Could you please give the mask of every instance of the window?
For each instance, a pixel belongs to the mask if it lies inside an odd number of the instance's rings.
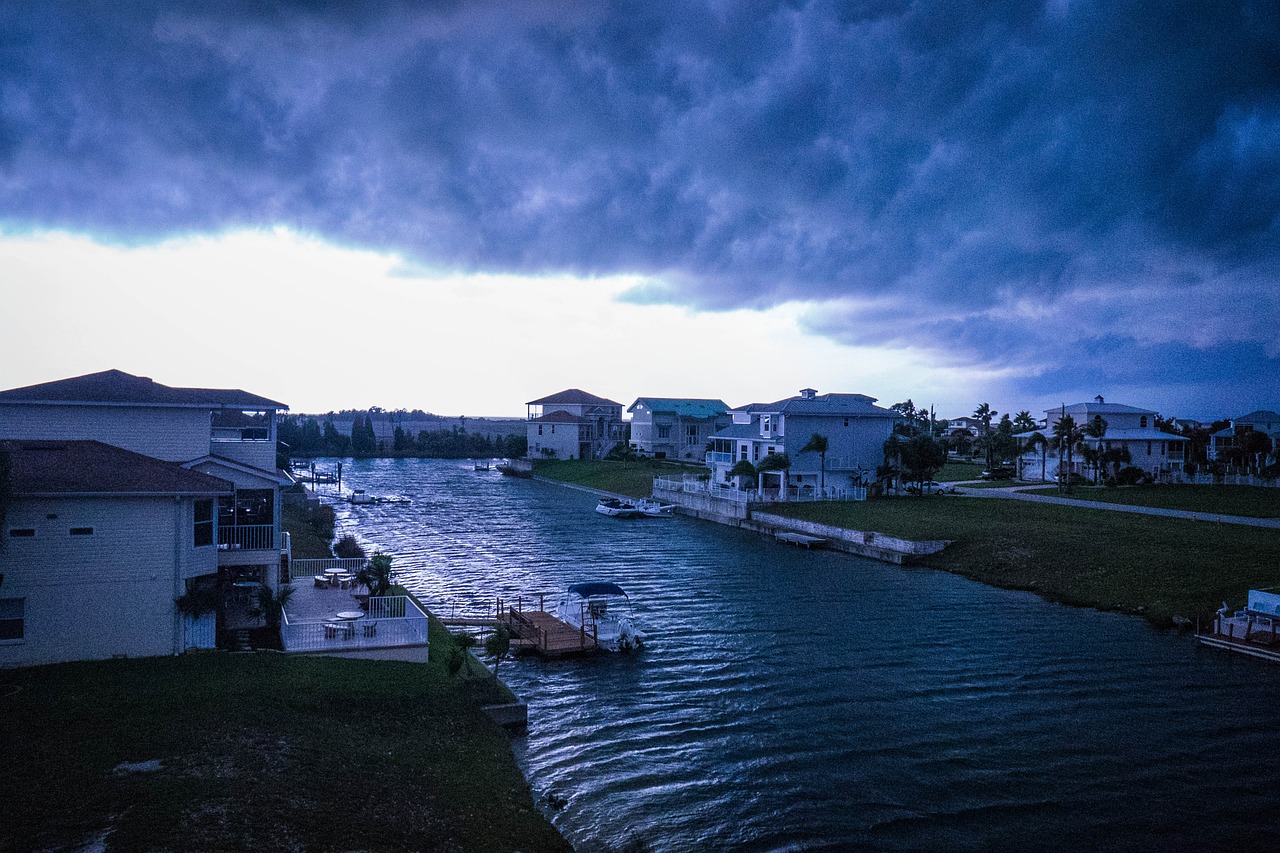
[[[1140,419],[1140,428],[1146,428],[1148,424],[1147,422],[1147,418],[1144,414]]]
[[[19,641],[24,639],[25,633],[25,598],[0,599],[0,641]]]
[[[34,537],[36,532],[33,528],[22,528],[20,529],[9,529],[9,537],[12,538]]]
[[[537,434],[540,436],[543,435],[543,425],[538,425],[538,430]]]
[[[700,430],[698,425],[689,425],[687,428],[687,438],[686,443],[689,445],[695,445],[700,443]]]
[[[657,427],[657,437],[661,440],[668,440],[670,437],[670,425],[662,425]]]
[[[202,547],[214,544],[213,504],[212,499],[194,501],[194,508],[193,547]]]
[[[69,535],[74,536],[92,536],[94,532],[94,528],[90,527],[72,527],[69,531]]]
[[[847,428],[850,424],[850,420],[847,416],[843,420],[843,426]]]

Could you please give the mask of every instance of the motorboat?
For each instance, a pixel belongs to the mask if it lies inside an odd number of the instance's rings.
[[[673,517],[675,506],[671,504],[664,504],[659,501],[651,499],[641,499],[634,504],[636,508],[644,517],[659,518]]]
[[[595,510],[596,512],[606,516],[617,518],[641,518],[643,514],[636,504],[632,502],[610,497],[600,498]]]
[[[368,494],[365,490],[359,489],[352,492],[348,499],[351,504],[358,505],[365,505],[374,504],[376,500],[373,495]]]
[[[560,620],[584,631],[588,636],[593,637],[601,648],[610,651],[628,651],[642,648],[644,636],[632,625],[630,600],[626,592],[618,585],[611,582],[593,581],[571,584],[558,603],[555,614]]]

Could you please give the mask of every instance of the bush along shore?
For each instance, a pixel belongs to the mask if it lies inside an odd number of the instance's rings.
[[[1001,499],[935,495],[834,503],[774,504],[768,510],[778,515],[912,540],[952,540],[944,551],[918,559],[918,565],[945,570],[994,586],[1033,591],[1056,602],[1143,615],[1158,626],[1191,625],[1198,618],[1207,623],[1223,601],[1241,607],[1248,589],[1280,585],[1280,534],[1278,530]],[[636,497],[648,495],[652,483],[641,470],[612,470],[608,462],[538,463],[537,475]],[[1217,486],[1164,487],[1178,492],[1144,500],[1176,500],[1179,507],[1220,513],[1224,498]],[[1232,507],[1247,502],[1270,505],[1273,495],[1231,496]],[[1124,491],[1108,488],[1101,499]],[[1135,493],[1133,503],[1144,499]]]

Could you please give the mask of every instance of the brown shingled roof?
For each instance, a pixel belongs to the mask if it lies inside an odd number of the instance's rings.
[[[86,404],[123,403],[140,405],[256,409],[288,409],[287,405],[237,389],[210,389],[170,387],[153,381],[149,378],[136,376],[117,370],[108,370],[102,372],[13,389],[0,392],[0,403],[63,403]]]
[[[621,406],[620,403],[593,395],[579,389],[566,389],[566,390],[526,403],[528,405],[564,404],[583,405],[602,405]]]
[[[168,462],[95,441],[79,440],[11,440],[0,442],[0,451],[9,454],[11,466],[11,482],[14,494],[20,496],[71,495],[219,495],[232,493],[235,487],[230,482]]]

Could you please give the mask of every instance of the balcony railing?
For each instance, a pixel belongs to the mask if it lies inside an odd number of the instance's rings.
[[[278,548],[276,533],[273,523],[262,525],[223,525],[218,527],[218,540],[219,548],[223,550],[274,550]]]
[[[286,652],[304,652],[413,646],[424,647],[428,646],[428,617],[409,596],[383,596],[369,599],[367,614],[363,618],[346,621],[321,621],[291,622],[286,611],[282,623],[282,639]]]
[[[711,466],[718,464],[732,464],[735,458],[733,453],[721,452],[708,452],[706,455],[706,465]]]

